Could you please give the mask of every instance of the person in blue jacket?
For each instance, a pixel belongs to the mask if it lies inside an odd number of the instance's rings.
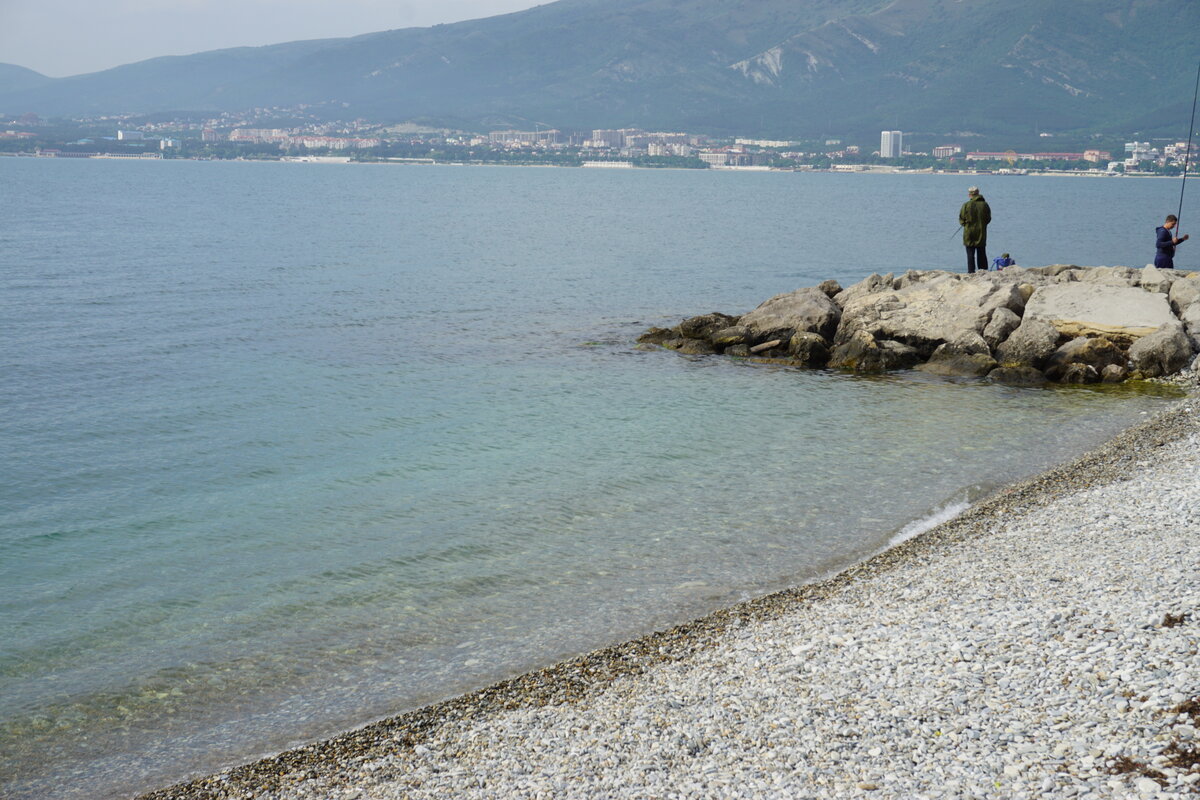
[[[1156,244],[1157,250],[1153,265],[1160,269],[1174,269],[1173,258],[1175,252],[1175,247],[1190,237],[1186,234],[1181,237],[1175,237],[1172,232],[1176,228],[1178,220],[1174,214],[1167,216],[1164,224],[1156,229],[1157,235],[1157,240]]]

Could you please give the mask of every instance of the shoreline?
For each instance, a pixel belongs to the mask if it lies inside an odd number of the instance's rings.
[[[1103,445],[1067,463],[1001,489],[952,518],[825,579],[749,600],[678,626],[595,651],[265,759],[140,795],[138,800],[198,800],[202,798],[298,798],[335,797],[384,798],[424,795],[527,796],[513,786],[530,785],[529,796],[619,791],[647,796],[644,772],[609,774],[610,783],[602,788],[550,781],[527,757],[513,776],[497,770],[494,761],[533,733],[513,739],[512,725],[544,732],[562,718],[572,717],[572,736],[579,736],[577,713],[592,721],[597,715],[590,707],[616,703],[620,716],[646,712],[648,684],[677,671],[710,687],[728,678],[707,663],[734,656],[746,631],[797,624],[804,638],[804,659],[837,652],[845,643],[808,620],[877,585],[890,584],[908,570],[951,567],[989,555],[997,530],[1018,526],[1044,508],[1089,492],[1119,487],[1139,477],[1154,454],[1175,450],[1200,434],[1199,401],[1194,392],[1150,420],[1127,429]],[[910,797],[911,787],[898,794],[874,793],[894,782],[886,773],[843,784],[790,786],[789,793],[825,797],[832,791],[850,791],[852,795]],[[1128,756],[1127,779],[1141,791],[1162,772]],[[1198,623],[1190,609],[1174,606],[1166,612]],[[936,583],[919,587],[924,594],[949,591]],[[1026,579],[1037,577],[1036,566],[1025,565]],[[504,779],[509,789],[497,792],[493,783]],[[814,717],[825,706],[806,707]],[[1190,787],[1200,792],[1200,773]],[[491,749],[474,743],[493,739]]]
[[[741,167],[718,167],[640,166],[634,165],[620,169],[659,171],[751,173],[802,173],[858,175],[922,175],[1020,177],[1119,178],[1182,180],[1182,174],[1173,176],[1144,173],[1113,173],[1090,171],[1029,171],[1019,174],[969,170],[936,170],[932,168],[904,168],[881,165],[845,165],[867,167],[862,170],[825,168],[818,169]],[[183,158],[120,157],[91,156],[82,158],[41,156],[31,153],[16,153],[0,152],[0,157],[72,160],[225,162],[232,163],[298,163],[331,165],[335,164],[424,167],[517,167],[582,169],[585,165],[489,162],[482,163],[464,162],[444,162],[422,163],[382,160],[358,161],[337,156],[297,157],[286,157],[267,159],[187,157]],[[1188,176],[1200,176],[1189,169]]]

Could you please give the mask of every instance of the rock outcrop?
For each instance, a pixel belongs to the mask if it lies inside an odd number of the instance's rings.
[[[970,276],[942,271],[910,271],[900,276],[874,274],[844,289],[834,280],[775,296],[740,317],[716,312],[688,318],[674,328],[651,328],[637,340],[641,348],[663,347],[696,356],[717,353],[808,366],[872,372],[917,368],[933,374],[977,378],[1026,387],[1047,382],[1086,383],[1164,376],[1188,367],[1200,347],[1200,275],[1147,268],[1054,266],[1030,269],[1015,267]]]
[[[832,337],[838,328],[842,312],[825,291],[818,287],[801,289],[772,297],[750,312],[741,317],[738,324],[749,329],[757,339],[764,342],[776,338],[787,340],[794,334],[803,332],[816,333],[827,339]]]
[[[859,330],[877,339],[903,342],[927,357],[940,345],[965,332],[973,332],[982,335],[994,312],[1003,308],[1019,314],[1025,304],[1015,283],[976,281],[967,276],[942,272],[912,272],[895,282],[900,287],[887,291],[873,291],[850,299],[842,308],[842,319],[835,338],[835,345],[846,341]]]
[[[1135,340],[1152,332],[1175,318],[1165,293],[1134,288],[1085,282],[1071,282],[1035,289],[1023,316],[1025,320],[1038,319],[1050,322],[1064,337],[1103,336],[1122,342],[1127,346]]]

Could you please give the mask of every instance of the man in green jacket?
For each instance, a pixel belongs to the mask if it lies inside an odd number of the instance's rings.
[[[986,251],[987,227],[991,220],[990,208],[977,187],[973,186],[968,189],[969,199],[962,206],[959,213],[959,221],[963,229],[963,242],[966,248],[968,274],[972,274],[978,269],[985,272],[988,268]]]

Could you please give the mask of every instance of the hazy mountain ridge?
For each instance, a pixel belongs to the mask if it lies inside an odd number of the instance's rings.
[[[1031,0],[767,0],[733,3],[714,0],[564,0],[513,14],[441,26],[156,59],[83,76],[13,86],[0,71],[0,110],[65,115],[187,109],[233,111],[257,106],[332,105],[343,115],[390,121],[416,120],[463,125],[517,125],[537,121],[566,128],[638,125],[648,127],[790,135],[888,127],[912,130],[1070,128],[1171,123],[1190,94],[1200,47],[1188,34],[1200,21],[1200,5],[1191,0],[1083,0],[1067,5]]]
[[[53,81],[54,79],[27,68],[12,64],[0,63],[0,95],[7,92],[20,91],[43,86]]]

